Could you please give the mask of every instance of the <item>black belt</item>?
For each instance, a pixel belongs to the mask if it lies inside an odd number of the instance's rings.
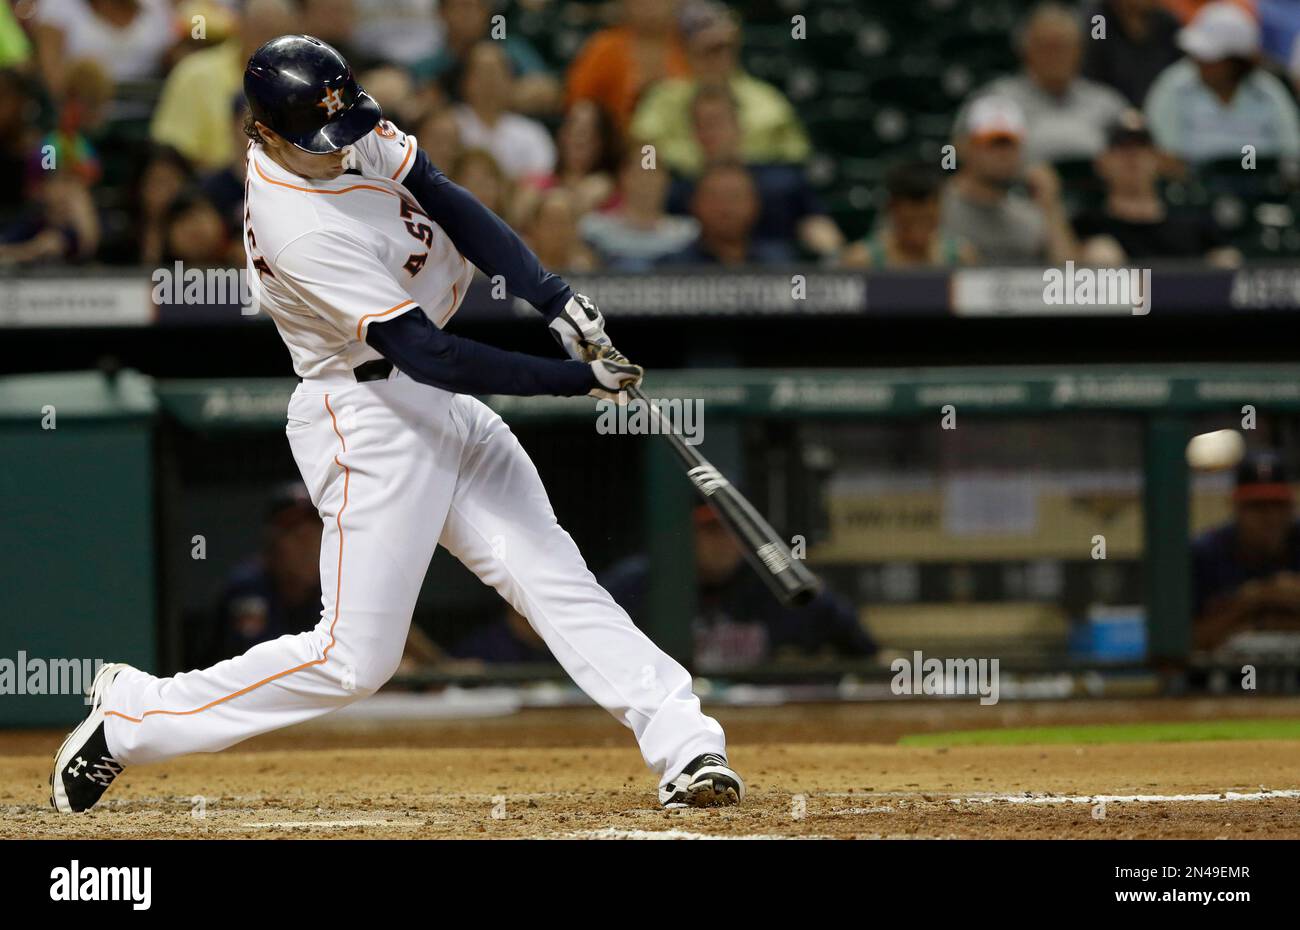
[[[361,364],[352,371],[357,381],[361,383],[386,380],[392,372],[394,367],[393,363],[385,359],[377,359]]]
[[[385,359],[376,359],[357,366],[352,372],[357,382],[362,383],[386,380],[391,374],[394,367],[393,363]],[[300,376],[298,380],[300,384],[303,380]]]

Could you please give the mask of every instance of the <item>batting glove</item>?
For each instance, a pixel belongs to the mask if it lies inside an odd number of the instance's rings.
[[[564,349],[571,359],[590,362],[594,359],[598,348],[611,346],[611,341],[605,332],[605,319],[596,306],[587,296],[576,294],[567,302],[563,311],[550,322],[549,327],[554,338]]]
[[[642,379],[644,372],[642,367],[633,363],[611,346],[602,346],[594,350],[594,357],[590,364],[599,385],[588,392],[590,396],[624,405],[628,401],[627,389],[638,386]]]

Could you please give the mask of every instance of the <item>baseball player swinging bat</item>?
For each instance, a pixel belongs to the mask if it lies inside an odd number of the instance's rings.
[[[701,709],[688,671],[654,644],[596,581],[571,538],[558,524],[537,471],[506,423],[475,395],[622,397],[644,372],[613,348],[597,306],[550,271],[507,224],[431,163],[414,138],[384,117],[337,50],[312,36],[274,38],[253,53],[244,75],[248,105],[244,242],[253,291],[284,341],[300,381],[286,408],[286,439],[322,521],[320,623],[309,631],[258,644],[242,655],[176,676],[157,676],[122,663],[105,664],[92,682],[89,713],[58,749],[50,776],[51,804],[62,813],[90,810],[124,769],[233,745],[249,737],[318,717],[375,692],[398,667],[425,571],[436,548],[445,548],[524,616],[579,687],[631,730],[659,783],[658,800],[667,808],[736,804],[744,798],[744,782],[727,760],[724,730]],[[509,292],[533,305],[567,356],[564,360],[505,351],[441,329],[461,304],[477,269],[505,280]]]
[[[815,575],[796,559],[775,531],[744,496],[706,459],[683,439],[675,429],[659,430],[667,440],[686,470],[687,477],[738,539],[747,560],[784,606],[800,606],[809,602],[821,587]],[[646,405],[651,418],[664,422],[663,412],[635,386],[626,391],[630,397]]]

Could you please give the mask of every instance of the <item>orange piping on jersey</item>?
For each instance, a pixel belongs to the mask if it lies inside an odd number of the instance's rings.
[[[451,303],[449,308],[437,323],[440,329],[446,323],[457,309],[459,294],[459,282],[453,282],[452,287]],[[465,259],[461,254],[460,259],[463,267],[466,263]]]
[[[407,148],[407,152],[397,170],[389,178],[396,181],[398,176],[406,166],[411,157],[414,150],[414,146],[408,143]]]
[[[342,194],[357,190],[371,190],[387,194],[401,199],[401,195],[394,191],[373,185],[358,184],[335,190],[331,189],[316,189],[299,186],[284,182],[275,180],[266,175],[254,160],[253,165],[259,176],[269,183],[302,192],[314,194],[328,194],[333,195]]]
[[[357,341],[364,341],[362,331],[366,321],[372,318],[384,317],[397,311],[413,303],[413,300],[408,299],[382,312],[378,312],[364,315],[358,322],[357,327]]]
[[[178,711],[158,709],[146,711],[138,718],[116,711],[105,711],[105,716],[115,716],[132,723],[141,723],[146,718],[153,715],[186,716],[195,714],[250,692],[266,684],[310,667],[323,664],[328,661],[329,654],[336,644],[335,628],[339,618],[341,603],[341,587],[344,538],[341,521],[348,504],[350,480],[350,468],[339,461],[337,454],[333,460],[344,472],[343,502],[336,516],[336,525],[339,536],[338,565],[336,571],[336,592],[334,614],[330,627],[330,641],[324,649],[321,658],[309,661],[263,679],[240,690],[224,696],[192,710]],[[329,394],[323,396],[325,406],[330,415],[333,428],[341,443],[342,451],[346,452],[346,442],[338,427],[334,412],[329,403]]]

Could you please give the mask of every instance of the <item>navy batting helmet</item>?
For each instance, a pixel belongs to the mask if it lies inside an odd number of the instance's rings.
[[[267,42],[252,55],[245,70],[244,89],[252,116],[300,149],[313,154],[326,154],[351,144],[373,129],[382,117],[380,107],[357,83],[347,62],[337,50],[323,41],[308,35],[285,35]]]

